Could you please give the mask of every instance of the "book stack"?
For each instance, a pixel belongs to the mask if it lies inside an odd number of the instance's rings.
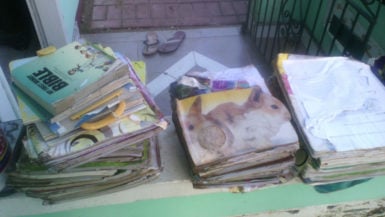
[[[105,192],[115,191],[124,187],[131,187],[145,182],[157,177],[161,171],[161,167],[156,135],[167,127],[168,123],[140,80],[128,58],[122,56],[103,46],[86,42],[73,42],[47,55],[30,59],[11,70],[11,75],[26,130],[26,134],[23,140],[24,146],[19,160],[16,169],[8,174],[8,185],[31,196],[41,198],[49,204],[63,200],[89,196]]]
[[[385,146],[384,142],[385,136],[385,87],[373,73],[368,64],[344,57],[316,57],[288,54],[280,54],[277,63],[277,81],[288,104],[295,117],[295,121],[304,141],[303,150],[303,165],[299,170],[303,182],[318,186],[342,183],[346,186],[359,180],[365,180],[376,176],[385,174]]]
[[[270,94],[263,79],[255,67],[251,66],[246,67],[230,69],[218,72],[189,72],[178,81],[170,86],[173,109],[173,121],[190,162],[192,174],[193,186],[197,188],[223,187],[236,191],[246,191],[267,186],[285,183],[294,177],[295,154],[299,147],[298,138],[290,121],[290,114],[284,105]]]

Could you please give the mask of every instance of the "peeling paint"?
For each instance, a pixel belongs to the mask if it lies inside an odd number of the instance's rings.
[[[241,216],[244,217],[385,217],[385,197],[384,199],[365,201],[360,201],[347,203],[337,204],[331,204],[316,206],[306,207],[295,209],[286,210],[278,211],[273,211],[256,214],[246,215]]]

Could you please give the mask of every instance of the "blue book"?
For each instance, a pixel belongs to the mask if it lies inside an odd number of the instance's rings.
[[[34,59],[13,69],[11,76],[12,80],[17,87],[46,110],[53,115],[57,114],[64,111],[74,105],[86,96],[108,83],[122,76],[127,73],[127,66],[118,59],[98,47],[88,43],[73,42],[57,50],[53,53],[46,56],[42,56]]]

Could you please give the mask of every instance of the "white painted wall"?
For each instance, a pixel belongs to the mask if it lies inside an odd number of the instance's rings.
[[[79,0],[27,0],[27,2],[31,15],[37,34],[41,47],[46,47],[50,45],[53,45],[57,47],[61,47],[70,42],[74,40],[75,36],[74,33],[78,34],[75,30],[77,25],[75,21],[77,8],[78,8]]]

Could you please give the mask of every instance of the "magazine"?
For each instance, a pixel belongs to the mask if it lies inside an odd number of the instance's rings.
[[[289,144],[297,143],[298,139],[293,127],[290,125],[290,114],[283,104],[269,94],[262,92],[258,85],[252,88],[230,90],[200,95],[176,101],[177,109],[177,114],[181,129],[191,158],[195,166],[199,166],[252,152],[260,152],[265,151]]]

